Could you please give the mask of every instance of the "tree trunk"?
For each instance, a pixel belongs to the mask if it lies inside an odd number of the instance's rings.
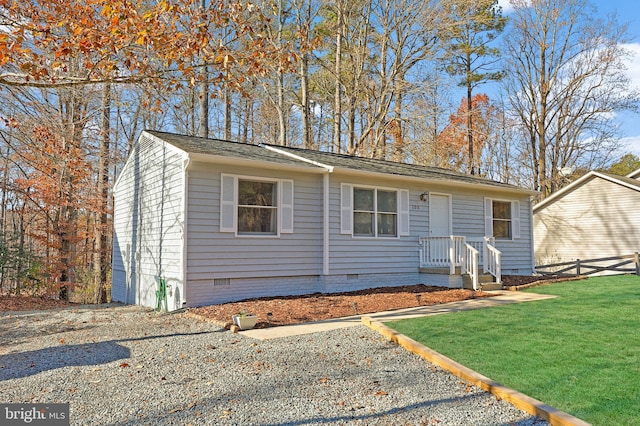
[[[401,86],[404,79],[401,73],[394,78],[394,93],[396,101],[395,101],[393,129],[394,144],[393,151],[393,160],[401,162],[404,158],[404,145],[402,116],[403,88]]]
[[[198,133],[200,137],[207,138],[209,137],[209,105],[208,68],[205,63],[202,68],[202,80],[200,83],[199,106],[199,129]]]
[[[341,152],[341,118],[342,114],[341,103],[342,103],[341,96],[342,87],[341,82],[342,62],[341,64],[342,48],[343,16],[343,9],[342,0],[337,1],[337,20],[336,43],[336,52],[334,73],[335,73],[334,113],[333,142],[333,151],[339,153]]]
[[[467,88],[467,137],[468,145],[469,167],[469,173],[472,175],[476,174],[474,154],[473,137],[473,120],[472,115],[473,111],[472,96],[472,88],[471,83],[468,83]]]
[[[208,68],[206,62],[202,60],[202,68],[201,75],[202,79],[200,82],[199,107],[199,129],[198,133],[200,137],[207,138],[209,137],[209,88],[208,81],[209,77]],[[206,9],[206,0],[201,0],[201,7],[203,14]]]
[[[224,129],[223,140],[230,140],[232,131],[231,132],[232,127],[231,118],[231,104],[232,98],[231,100],[232,95],[229,87],[226,82],[224,89]]]
[[[109,171],[110,163],[109,159],[110,151],[110,131],[111,89],[110,84],[106,83],[102,85],[102,124],[99,154],[97,192],[100,198],[98,207],[97,220],[98,221],[94,265],[94,274],[96,282],[96,303],[107,303],[107,298],[106,286],[108,266],[108,254],[107,256],[109,231],[108,220],[108,205]]]
[[[300,68],[300,73],[302,116],[303,146],[306,149],[313,149],[313,144],[311,130],[311,122],[310,107],[308,81],[308,54],[303,52]]]

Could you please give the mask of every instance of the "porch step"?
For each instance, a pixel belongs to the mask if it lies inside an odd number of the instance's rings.
[[[502,290],[503,287],[501,283],[497,283],[494,282],[490,283],[486,283],[480,284],[480,289],[484,291],[501,290]]]
[[[494,283],[494,277],[490,274],[484,274],[478,276],[478,285],[480,290],[490,291],[491,290],[502,290],[502,283]],[[462,276],[463,288],[468,289],[473,289],[471,278],[467,273]]]

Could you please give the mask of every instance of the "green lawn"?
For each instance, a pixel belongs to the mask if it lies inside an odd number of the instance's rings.
[[[561,296],[554,299],[386,323],[390,327],[488,377],[595,425],[640,425],[640,276],[617,276],[613,277],[601,277],[537,287],[526,291]]]

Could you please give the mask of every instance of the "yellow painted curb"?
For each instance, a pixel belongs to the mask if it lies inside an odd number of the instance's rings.
[[[464,380],[486,391],[528,413],[540,417],[555,426],[586,426],[590,424],[533,398],[502,385],[427,347],[404,335],[397,332],[378,321],[374,321],[369,317],[363,316],[361,320],[364,325],[378,332],[391,341],[395,343]]]

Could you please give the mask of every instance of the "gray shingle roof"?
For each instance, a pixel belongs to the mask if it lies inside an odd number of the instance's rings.
[[[282,155],[265,149],[258,145],[214,139],[204,138],[157,131],[146,130],[145,132],[155,136],[188,153],[193,154],[202,154],[245,159],[259,161],[265,161],[283,164],[300,166],[305,167],[314,167],[314,166],[286,157]]]
[[[453,182],[492,186],[498,189],[523,190],[516,186],[456,172],[448,169],[401,163],[312,150],[272,145],[266,145],[281,151],[338,169],[346,169],[367,172],[426,179],[432,181]],[[232,157],[300,166],[318,167],[265,148],[264,146],[181,135],[156,131],[146,131],[149,133],[189,153]]]
[[[338,168],[342,168],[369,172],[411,177],[416,177],[430,180],[455,181],[473,184],[493,185],[498,187],[516,189],[516,186],[490,180],[457,172],[452,170],[441,168],[395,162],[383,160],[364,158],[342,154],[338,154],[304,149],[278,146],[273,147],[320,163]]]

